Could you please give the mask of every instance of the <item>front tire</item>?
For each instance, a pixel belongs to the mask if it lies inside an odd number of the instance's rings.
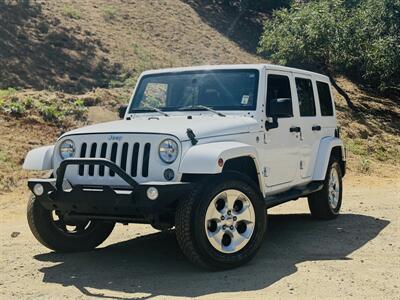
[[[49,249],[60,252],[69,252],[88,251],[93,249],[102,243],[111,233],[114,227],[115,223],[109,222],[86,220],[87,221],[69,219],[65,218],[60,214],[46,209],[40,204],[36,197],[32,195],[28,201],[27,214],[28,223],[32,233],[39,242]]]
[[[323,188],[319,191],[310,195],[308,198],[308,202],[310,210],[312,216],[319,219],[332,219],[336,218],[339,214],[342,202],[342,194],[343,190],[342,181],[342,175],[341,168],[337,160],[331,160],[329,164],[325,179]]]
[[[176,215],[176,233],[178,242],[184,254],[192,263],[205,268],[217,270],[233,268],[241,265],[252,259],[261,245],[264,236],[266,225],[266,213],[265,204],[257,186],[247,176],[234,172],[228,172],[217,176],[211,176],[199,183],[189,197],[180,201]]]

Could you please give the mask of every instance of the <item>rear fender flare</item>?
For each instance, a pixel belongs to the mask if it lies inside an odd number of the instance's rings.
[[[346,161],[345,153],[345,149],[342,140],[335,137],[326,137],[321,140],[319,147],[315,166],[312,180],[317,181],[324,180],[326,175],[327,168],[330,160],[332,149],[336,147],[340,147],[342,155],[342,161]]]

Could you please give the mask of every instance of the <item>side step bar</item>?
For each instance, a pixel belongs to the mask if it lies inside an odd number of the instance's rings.
[[[314,181],[312,182],[311,182],[305,186],[301,187],[295,187],[285,192],[277,194],[270,196],[265,197],[266,208],[270,208],[278,205],[292,200],[296,200],[299,198],[320,190],[323,188],[324,181]]]

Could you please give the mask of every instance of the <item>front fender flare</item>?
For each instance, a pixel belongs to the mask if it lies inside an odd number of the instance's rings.
[[[321,140],[319,147],[316,161],[312,180],[317,181],[324,180],[325,178],[331,154],[333,148],[337,147],[341,147],[342,159],[344,161],[346,160],[345,153],[345,149],[343,143],[339,138],[333,137],[326,137]]]
[[[222,172],[223,166],[218,166],[218,161],[221,157],[225,163],[229,159],[247,156],[251,157],[255,162],[256,166],[259,172],[259,164],[258,155],[255,147],[239,142],[216,142],[212,143],[202,144],[191,147],[185,154],[182,159],[179,169],[179,173],[190,174],[217,174]]]
[[[253,160],[257,171],[259,182],[259,187],[262,194],[264,194],[264,189],[263,180],[261,177],[260,165],[258,155],[256,148],[250,145],[238,142],[216,142],[214,143],[202,144],[191,147],[185,154],[182,159],[179,169],[179,172],[183,174],[220,174],[223,170],[223,166],[218,166],[218,161],[221,157],[224,162],[234,158],[245,157],[251,157]]]
[[[53,163],[52,159],[53,157],[54,145],[49,145],[51,146],[46,146],[34,149],[28,152],[24,161],[23,165],[23,169],[28,170],[49,170],[53,169]]]

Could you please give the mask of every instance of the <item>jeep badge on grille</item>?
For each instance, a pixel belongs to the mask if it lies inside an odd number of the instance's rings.
[[[108,138],[109,141],[120,141],[122,140],[122,136],[118,135],[110,135]]]

